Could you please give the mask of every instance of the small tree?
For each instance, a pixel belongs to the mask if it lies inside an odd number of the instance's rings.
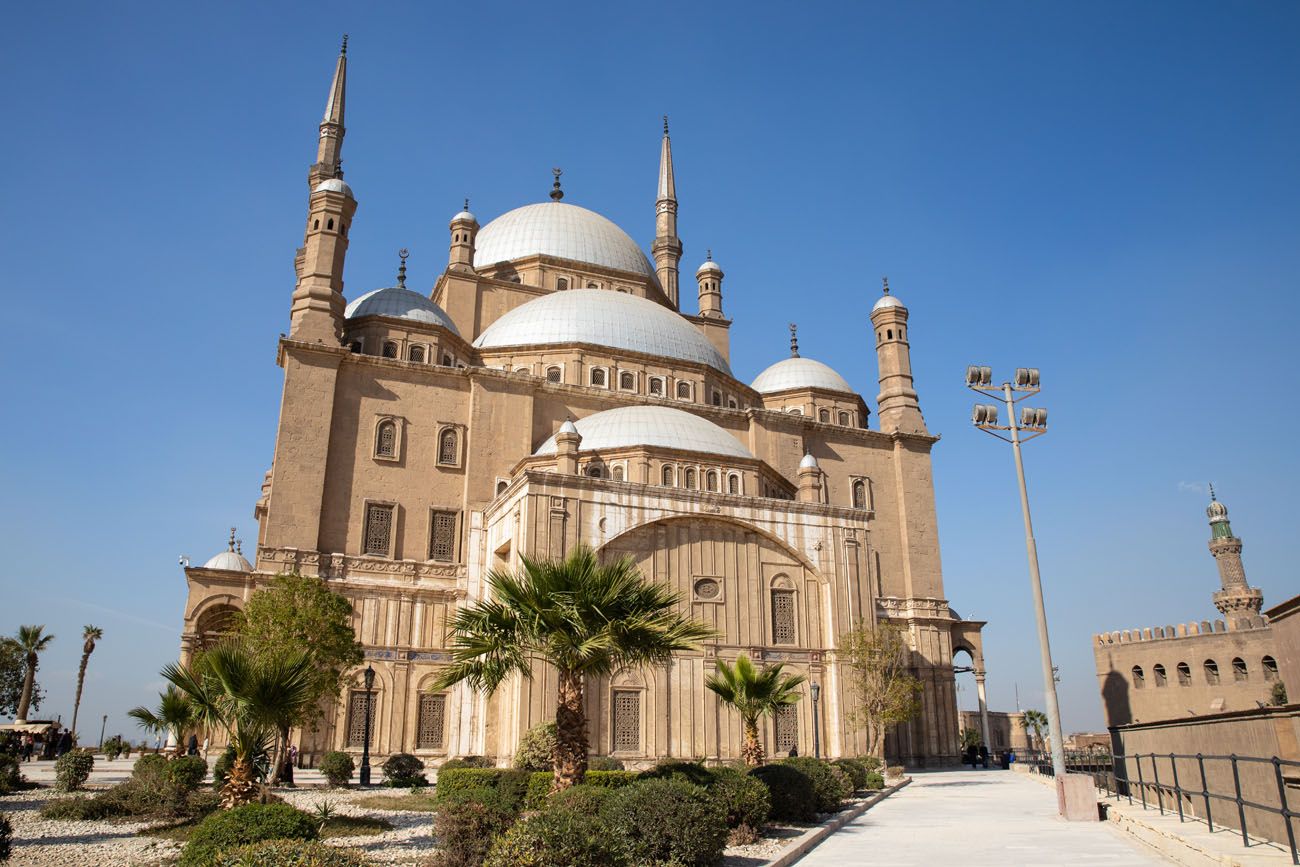
[[[1044,745],[1044,731],[1048,726],[1048,721],[1045,713],[1038,710],[1031,709],[1023,712],[1021,723],[1021,727],[1029,736],[1033,747],[1042,752]]]
[[[14,716],[23,697],[27,669],[26,654],[17,640],[11,637],[2,637],[0,641],[0,716]],[[44,693],[34,678],[31,687],[28,712],[38,710]]]
[[[1288,693],[1284,682],[1279,681],[1274,683],[1271,689],[1269,704],[1273,706],[1283,706],[1288,704]]]
[[[15,722],[26,722],[35,686],[35,675],[39,662],[39,654],[45,651],[55,636],[44,634],[44,625],[22,625],[19,629],[16,639],[25,657],[25,672],[21,695],[15,717]]]
[[[93,625],[86,625],[83,630],[83,651],[79,666],[71,727],[74,737],[77,733],[77,722],[85,677],[90,656],[96,648],[96,644],[103,636],[103,630]]]
[[[764,665],[761,670],[755,668],[747,656],[742,654],[732,666],[721,660],[716,661],[716,672],[707,679],[705,685],[725,703],[735,708],[741,717],[744,735],[742,754],[745,763],[750,766],[763,765],[764,753],[759,737],[758,722],[761,717],[775,713],[781,707],[795,704],[800,698],[798,687],[807,680],[804,675],[783,675],[783,664]]]
[[[185,751],[184,736],[197,722],[197,711],[192,701],[174,686],[168,686],[165,692],[159,694],[159,704],[156,712],[142,706],[128,710],[127,715],[134,719],[150,734],[161,736],[166,735],[172,739],[176,756],[182,756]]]
[[[978,748],[982,743],[982,737],[978,730],[971,728],[964,728],[961,733],[961,744],[963,751],[973,747]]]
[[[908,664],[909,649],[901,627],[886,622],[873,625],[860,621],[857,627],[840,637],[838,653],[844,665],[847,680],[853,699],[848,714],[849,721],[866,729],[869,753],[884,762],[884,740],[890,727],[909,720],[919,712],[920,681],[909,673]]]

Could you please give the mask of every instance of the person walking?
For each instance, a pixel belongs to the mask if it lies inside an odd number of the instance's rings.
[[[198,740],[196,734],[191,733],[188,739],[186,754],[189,756],[197,756],[199,752],[198,745]]]
[[[30,763],[33,759],[35,744],[35,737],[29,732],[24,734],[22,748],[23,760]]]
[[[70,729],[63,729],[59,737],[56,749],[56,757],[60,757],[72,751],[73,747],[73,741]]]

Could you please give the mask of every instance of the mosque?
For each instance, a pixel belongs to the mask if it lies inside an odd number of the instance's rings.
[[[850,695],[836,655],[837,638],[859,621],[900,623],[909,637],[913,673],[922,681],[921,713],[887,740],[889,760],[920,766],[952,763],[960,751],[953,654],[969,654],[983,704],[982,622],[962,620],[949,606],[943,590],[930,453],[938,438],[927,430],[911,375],[908,308],[886,287],[868,314],[880,373],[875,410],[830,366],[800,355],[792,326],[791,351],[746,384],[729,365],[732,321],[724,315],[724,269],[709,256],[694,272],[699,309],[681,309],[677,194],[667,122],[662,136],[651,256],[613,221],[565,200],[558,171],[548,201],[521,206],[482,224],[467,206],[450,219],[448,265],[428,292],[406,286],[405,255],[395,285],[344,296],[343,272],[357,201],[341,170],[347,67],[346,41],[331,84],[309,183],[304,245],[296,253],[289,331],[276,348],[284,384],[276,444],[253,512],[259,528],[251,564],[234,544],[201,566],[188,567],[181,659],[218,637],[259,584],[281,572],[319,576],[353,603],[356,631],[376,676],[370,706],[373,754],[414,753],[433,766],[450,757],[482,754],[506,764],[525,730],[554,716],[555,677],[545,669],[484,696],[462,685],[441,693],[431,686],[450,656],[448,625],[456,609],[483,598],[489,570],[518,568],[521,557],[557,558],[581,543],[608,557],[630,555],[646,575],[677,590],[684,610],[715,627],[722,637],[659,668],[625,671],[587,687],[591,750],[638,767],[668,757],[730,760],[740,756],[741,726],[703,685],[718,658],[782,661],[818,687],[762,732],[769,755],[800,754],[853,755],[866,751],[866,737],[848,722]],[[295,737],[308,761],[330,749],[361,752],[367,703],[360,672],[321,728]]]

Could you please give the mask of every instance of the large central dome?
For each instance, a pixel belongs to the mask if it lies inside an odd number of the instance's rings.
[[[537,345],[560,345],[582,343],[705,364],[731,376],[728,362],[700,331],[675,312],[657,303],[628,293],[597,289],[580,289],[555,292],[525,303],[497,319],[473,343],[479,349]]]
[[[636,273],[651,278],[657,277],[654,270],[641,248],[626,233],[610,220],[594,212],[578,206],[553,201],[520,207],[496,218],[480,229],[475,242],[474,267],[478,268],[540,254]]]

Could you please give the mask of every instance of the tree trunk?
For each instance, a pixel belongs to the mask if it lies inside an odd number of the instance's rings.
[[[33,653],[27,655],[27,663],[21,695],[15,718],[15,722],[26,722],[34,686],[34,678],[37,662],[37,655]]]
[[[278,731],[274,752],[274,768],[271,785],[279,785],[283,779],[283,770],[284,764],[287,760],[290,731],[289,726],[281,726]]]
[[[70,728],[75,738],[77,732],[77,721],[79,713],[79,707],[82,695],[85,675],[87,670],[90,653],[93,652],[93,644],[89,649],[83,650],[79,668],[76,692],[74,702],[74,709]]]
[[[260,788],[257,783],[253,763],[250,759],[236,757],[230,766],[226,783],[222,790],[222,807],[228,809],[259,800]]]
[[[554,777],[552,791],[560,791],[582,783],[587,769],[588,753],[587,725],[585,715],[583,674],[576,672],[561,670],[559,674],[559,685],[556,718],[557,742],[553,765]]]
[[[764,754],[762,745],[759,739],[759,733],[756,719],[746,719],[744,723],[744,742],[742,750],[742,756],[746,765],[756,767],[764,764]]]

